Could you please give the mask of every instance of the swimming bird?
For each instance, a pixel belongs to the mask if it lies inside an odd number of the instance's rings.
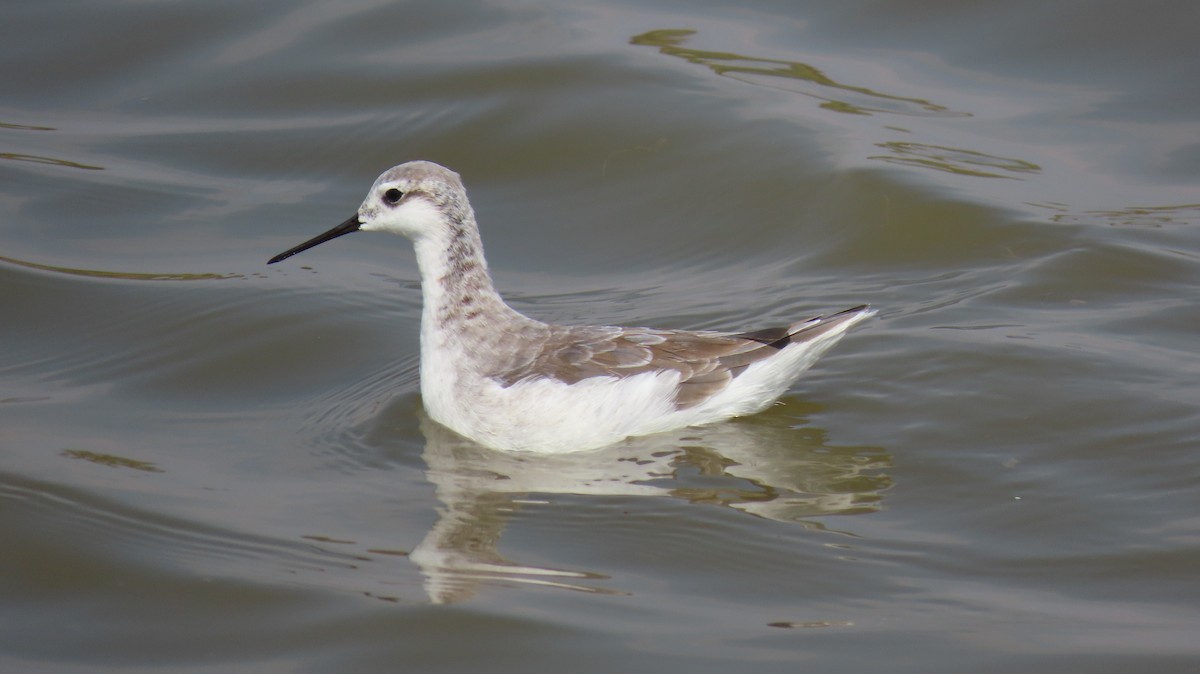
[[[459,175],[431,161],[410,161],[387,170],[376,181],[356,213],[340,225],[270,259],[271,265],[329,240],[357,231],[401,233],[413,241],[424,297],[420,333],[420,376],[423,405],[431,418],[463,436],[493,449],[551,453],[600,448],[624,439],[756,413],[773,403],[812,363],[857,324],[876,313],[866,305],[780,327],[747,332],[689,331],[634,327],[553,325],[530,318],[511,308],[496,291],[485,260],[475,216]]]

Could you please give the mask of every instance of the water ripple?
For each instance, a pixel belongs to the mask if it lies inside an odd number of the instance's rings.
[[[630,44],[655,47],[663,54],[683,59],[687,62],[706,66],[718,75],[730,77],[747,83],[785,90],[822,100],[821,108],[831,111],[849,114],[868,115],[881,113],[923,117],[970,117],[969,113],[955,111],[924,99],[890,94],[837,81],[816,67],[802,62],[749,56],[731,52],[703,50],[682,46],[698,31],[685,29],[659,29],[636,35],[630,39]]]

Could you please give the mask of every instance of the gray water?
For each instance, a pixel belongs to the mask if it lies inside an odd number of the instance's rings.
[[[7,5],[0,35],[0,639],[2,672],[613,672],[618,671],[1191,672],[1200,667],[1200,439],[1197,287],[1200,283],[1200,10],[1188,2],[672,2],[44,2]],[[382,169],[418,157],[459,170],[470,189],[498,286],[518,309],[547,321],[738,329],[770,326],[868,301],[880,309],[765,414],[567,457],[508,455],[475,446],[423,418],[418,390],[419,283],[409,244],[397,236],[355,234],[268,268],[265,259],[347,218]]]

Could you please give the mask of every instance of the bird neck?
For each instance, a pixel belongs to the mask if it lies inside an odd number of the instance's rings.
[[[483,254],[482,243],[472,217],[467,213],[463,217],[450,219],[449,226],[438,232],[424,235],[413,242],[421,276],[423,300],[423,331],[434,330],[458,329],[485,319],[492,321],[523,317],[505,303],[495,289]]]

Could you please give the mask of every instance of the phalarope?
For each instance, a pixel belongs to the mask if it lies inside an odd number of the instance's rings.
[[[458,174],[432,162],[413,161],[388,169],[375,182],[356,214],[332,229],[270,259],[269,265],[342,235],[361,230],[401,233],[413,241],[421,278],[423,305],[421,324],[421,393],[428,416],[458,433],[493,449],[552,453],[597,448],[623,439],[760,412],[777,399],[812,363],[857,324],[876,313],[866,305],[780,327],[748,332],[685,331],[629,327],[551,325],[527,317],[508,306],[496,291],[488,271],[473,210]]]

